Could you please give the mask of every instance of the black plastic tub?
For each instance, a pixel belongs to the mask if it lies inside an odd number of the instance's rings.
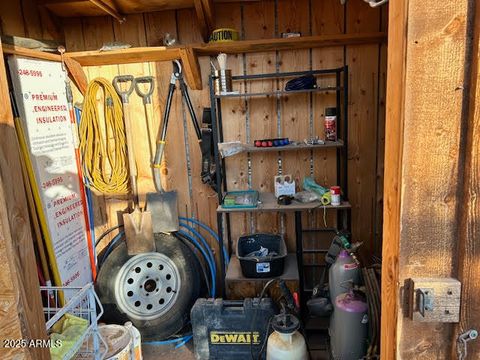
[[[275,234],[258,233],[239,237],[237,244],[237,254],[241,267],[243,275],[248,278],[268,278],[282,275],[284,270],[284,264],[287,253],[286,245],[282,236]],[[276,256],[257,257],[246,256],[261,249],[261,247],[268,249],[269,253],[273,251],[277,254]]]

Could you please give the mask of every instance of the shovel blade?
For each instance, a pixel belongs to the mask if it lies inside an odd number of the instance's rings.
[[[129,255],[135,255],[148,252],[155,252],[156,250],[154,235],[152,225],[151,213],[147,211],[141,211],[137,209],[130,213],[123,214],[124,229],[127,242],[127,251]]]
[[[147,193],[147,209],[152,213],[153,231],[155,233],[164,232],[168,233],[178,231],[179,229],[179,224],[177,204],[177,195],[176,191],[167,192]]]

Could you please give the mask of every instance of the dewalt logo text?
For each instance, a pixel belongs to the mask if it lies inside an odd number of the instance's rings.
[[[250,343],[255,345],[260,344],[260,334],[257,332],[216,332],[212,331],[210,334],[210,344],[227,344],[225,345],[233,344],[238,345],[245,344],[249,345]]]

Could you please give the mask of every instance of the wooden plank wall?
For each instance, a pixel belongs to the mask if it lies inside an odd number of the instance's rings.
[[[478,169],[480,97],[478,64],[480,33],[480,9],[478,2],[465,0],[459,1],[454,0],[428,6],[419,0],[391,3],[389,42],[387,104],[385,175],[385,245],[383,250],[382,307],[382,359],[451,359],[458,358],[479,359],[480,349],[478,342],[468,342],[468,358],[457,354],[459,335],[470,329],[480,329],[478,296],[480,292],[478,272],[479,241],[479,173]],[[403,292],[405,281],[413,277],[458,278],[462,283],[461,317],[459,324],[413,322],[404,316],[407,310]],[[448,114],[448,123],[444,121],[444,114]]]
[[[384,46],[374,45],[353,46],[237,55],[229,57],[229,66],[235,74],[252,74],[266,72],[317,69],[350,65],[350,141],[349,145],[350,197],[353,206],[352,217],[354,239],[365,243],[364,253],[368,260],[375,250],[378,256],[381,242],[381,192],[376,187],[383,182],[382,160],[376,156],[383,157],[383,113],[382,96],[385,84]],[[230,26],[238,29],[243,39],[271,38],[288,31],[299,31],[308,35],[377,31],[385,27],[384,10],[371,8],[361,0],[350,0],[345,7],[336,0],[310,1],[277,0],[237,4],[216,4],[217,27]],[[257,138],[284,136],[302,140],[312,135],[323,135],[323,112],[325,107],[334,104],[334,94],[310,96],[306,95],[284,97],[278,102],[274,99],[230,99],[223,103],[225,141],[252,141]],[[193,9],[129,15],[125,24],[121,25],[106,17],[67,19],[64,23],[66,45],[69,51],[98,49],[105,41],[126,41],[133,45],[160,45],[165,32],[171,33],[183,44],[199,42],[201,38]],[[172,110],[172,118],[168,134],[166,181],[167,189],[178,189],[180,214],[198,218],[216,229],[216,194],[199,180],[201,154],[194,138],[191,126],[180,99],[176,95]],[[328,186],[336,183],[334,152],[330,150],[319,152],[302,151],[278,155],[274,153],[237,156],[227,160],[228,177],[227,182],[230,190],[254,188],[264,191],[273,191],[273,176],[279,172],[278,159],[282,162],[283,174],[292,173],[298,182],[312,171],[318,182]],[[146,72],[157,77],[157,91],[154,95],[156,128],[163,110],[171,65],[167,63],[150,64],[149,63],[118,66],[87,67],[86,71],[89,78],[102,76],[110,79],[117,74],[132,73],[138,75]],[[272,214],[261,214],[254,216],[239,214],[232,217],[232,238],[251,231],[282,231],[286,234],[289,251],[294,250],[293,215],[283,217]],[[143,107],[139,99],[133,96],[132,111],[138,119],[135,131],[139,139],[145,139],[142,152],[136,154],[141,169],[140,192],[153,191],[148,164],[146,133],[143,118]],[[119,214],[127,207],[123,199],[98,196],[97,200],[97,233],[117,223]],[[209,58],[200,58],[204,87],[202,91],[190,91],[199,119],[203,108],[209,105],[208,88]],[[250,90],[266,90],[285,85],[269,81],[248,84]],[[310,226],[322,226],[323,213],[306,217]],[[327,219],[328,226],[334,225],[334,216],[330,213]]]
[[[0,207],[8,211],[1,211],[0,222],[0,261],[2,265],[2,270],[0,278],[0,339],[2,343],[0,347],[0,358],[5,359],[15,358],[30,359],[50,359],[48,350],[40,348],[7,348],[3,342],[6,339],[47,339],[37,276],[37,268],[35,260],[35,254],[19,158],[19,151],[8,94],[5,65],[2,57],[0,61],[0,168]],[[0,2],[0,34],[4,34],[36,38],[53,39],[57,34],[48,27],[42,25],[42,18],[33,5],[34,0]]]
[[[63,40],[63,31],[59,28],[59,24],[58,20],[42,7],[37,6],[37,0],[15,0],[11,1],[0,1],[0,34],[47,40]]]
[[[20,160],[20,154],[8,92],[6,68],[2,57],[0,61],[0,209],[0,261],[2,265],[2,270],[0,274],[0,358],[5,359],[13,358],[32,359],[49,359],[49,351],[45,348],[20,348],[6,345],[5,340],[38,339],[46,339],[46,332],[36,266],[34,248]],[[0,52],[2,47],[0,41]]]

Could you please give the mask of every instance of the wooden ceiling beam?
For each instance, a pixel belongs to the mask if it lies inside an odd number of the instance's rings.
[[[200,32],[204,40],[207,41],[208,33],[208,29],[206,21],[206,18],[203,7],[202,0],[194,0],[194,5],[199,27],[200,28]]]
[[[203,9],[204,9],[206,24],[209,31],[208,37],[211,33],[216,27],[215,16],[213,0],[202,0]],[[206,42],[209,39],[205,39]]]
[[[196,55],[192,47],[187,47],[180,50],[180,54],[183,67],[183,73],[187,82],[192,90],[202,90],[202,82],[201,71],[197,56]]]
[[[204,41],[208,41],[210,35],[215,28],[214,8],[212,0],[194,0],[194,5],[201,33]]]
[[[106,3],[102,0],[89,0],[89,1],[103,11],[116,19],[122,24],[125,20],[125,16],[119,13],[119,12],[115,7],[115,6],[112,0],[112,3],[113,7]]]
[[[68,14],[60,14],[54,11],[54,7],[60,5],[65,5],[69,6],[69,9],[73,9],[77,8],[79,4],[89,3],[93,5],[97,8],[102,12],[115,18],[122,24],[125,20],[125,16],[121,13],[113,0],[105,1],[107,0],[37,0],[37,5],[48,8],[53,11],[58,16],[63,16],[68,17]]]

